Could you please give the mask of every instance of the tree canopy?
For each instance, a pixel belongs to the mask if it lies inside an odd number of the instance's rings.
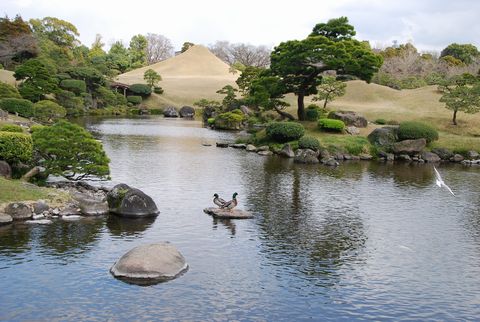
[[[34,145],[34,149],[41,157],[43,161],[39,162],[46,168],[47,173],[65,176],[67,178],[73,180],[80,180],[87,177],[94,176],[105,178],[109,173],[109,160],[104,151],[100,142],[94,139],[88,131],[81,127],[65,121],[61,121],[51,126],[48,126],[35,130],[32,134]]]
[[[297,97],[298,109],[297,113],[300,121],[305,119],[304,97],[317,93],[317,87],[321,82],[323,72],[332,70],[341,75],[352,75],[364,80],[369,81],[373,75],[379,68],[383,61],[381,56],[375,54],[367,44],[350,38],[352,31],[350,27],[344,26],[348,32],[344,35],[337,30],[342,30],[338,19],[333,19],[324,24],[304,40],[295,40],[284,42],[275,47],[271,55],[271,69],[274,74],[282,78],[285,86],[285,93],[294,93]],[[336,30],[336,32],[326,33],[330,38],[323,35],[315,35],[323,30]],[[340,19],[345,26],[349,19]],[[330,22],[336,24],[330,28]]]
[[[477,47],[471,44],[458,44],[454,43],[449,45],[444,49],[442,51],[440,57],[451,56],[459,60],[465,64],[469,64],[472,63],[474,59],[479,57],[480,53],[477,48]]]

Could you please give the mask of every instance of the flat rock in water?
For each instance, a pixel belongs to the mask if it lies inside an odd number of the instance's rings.
[[[51,220],[47,219],[40,219],[38,220],[29,220],[25,221],[25,223],[30,224],[51,224],[52,222]]]
[[[213,207],[208,207],[210,208],[205,208],[203,211],[207,214],[211,215],[212,217],[226,219],[247,219],[255,217],[249,212],[239,209],[231,209],[233,210],[224,209]]]
[[[76,215],[68,215],[66,216],[62,216],[61,219],[64,220],[78,220],[82,218],[82,216]]]
[[[112,267],[110,271],[115,277],[132,284],[143,285],[150,285],[173,279],[179,276],[188,269],[188,265],[182,255],[174,246],[167,242],[137,246],[122,256]]]

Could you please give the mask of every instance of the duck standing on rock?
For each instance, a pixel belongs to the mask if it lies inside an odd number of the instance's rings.
[[[223,207],[226,203],[226,201],[224,199],[220,198],[218,194],[216,192],[214,195],[213,203],[221,208],[223,208]]]
[[[238,200],[237,202],[236,196],[239,194],[235,192],[232,197],[232,200],[229,201],[224,204],[221,208],[231,210],[237,206],[238,204]]]

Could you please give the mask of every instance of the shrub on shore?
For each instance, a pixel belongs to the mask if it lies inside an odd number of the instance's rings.
[[[21,126],[14,124],[5,124],[1,126],[0,127],[0,133],[1,131],[6,132],[10,132],[23,133],[23,130]]]
[[[32,137],[28,134],[21,133],[7,132],[0,132],[0,159],[4,160],[10,164],[14,164],[20,162],[27,162],[31,160],[33,151]]]
[[[340,120],[323,118],[318,121],[318,126],[321,130],[337,132],[341,132],[344,130],[345,126],[344,122]]]
[[[128,96],[127,99],[128,102],[133,104],[136,105],[140,104],[142,102],[142,98],[141,96],[137,96],[131,95],[133,96]]]
[[[438,140],[439,136],[437,130],[430,126],[426,124],[420,122],[412,121],[408,121],[400,123],[398,131],[398,136],[400,140],[406,140],[410,139],[412,140],[416,139],[425,138],[428,144],[433,141]]]
[[[298,142],[298,148],[303,149],[310,149],[314,151],[318,151],[319,150],[321,146],[319,140],[313,137],[307,136],[302,136]]]
[[[17,113],[21,116],[28,118],[34,116],[34,104],[30,101],[25,99],[11,98],[2,98],[4,99],[0,99],[0,109],[1,109],[10,113]]]
[[[305,130],[302,124],[293,122],[272,122],[267,126],[266,131],[267,137],[274,141],[282,143],[286,142],[300,139],[304,134]]]

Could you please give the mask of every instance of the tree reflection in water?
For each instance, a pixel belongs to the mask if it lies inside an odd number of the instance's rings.
[[[113,215],[109,215],[106,225],[110,233],[114,236],[120,237],[133,236],[142,236],[147,229],[151,227],[157,217],[135,218],[125,218]]]
[[[341,186],[343,176],[347,175],[359,181],[367,166],[355,164],[345,172],[316,165],[302,165],[294,164],[289,160],[280,160],[276,158],[266,158],[263,164],[263,172],[258,173],[253,169],[245,168],[246,201],[252,209],[257,210],[262,243],[261,247],[266,259],[281,266],[287,273],[292,270],[291,276],[301,272],[310,285],[325,286],[332,286],[338,282],[341,274],[341,269],[350,262],[361,260],[358,255],[364,247],[366,240],[363,221],[359,208],[354,199],[347,197],[347,193],[355,193],[355,187],[339,187],[339,191],[332,191],[336,181]],[[258,179],[262,174],[264,178]]]

